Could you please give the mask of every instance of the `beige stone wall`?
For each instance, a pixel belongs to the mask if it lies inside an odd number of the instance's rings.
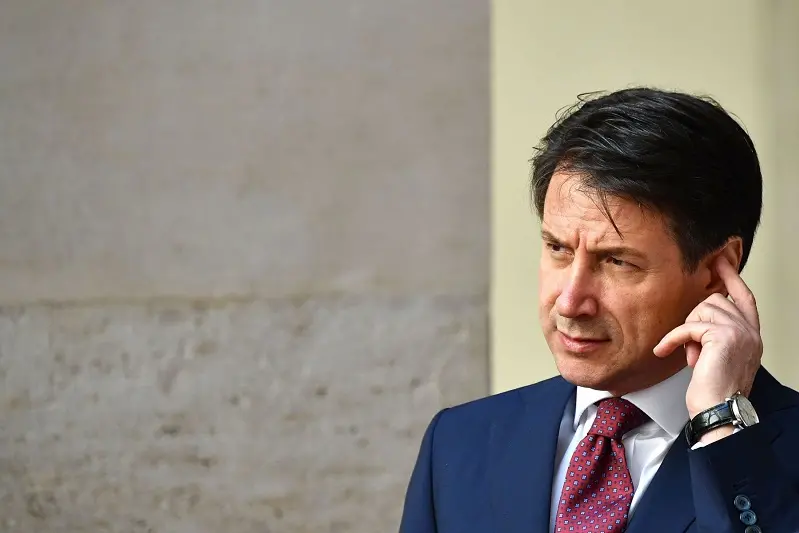
[[[382,2],[69,1],[11,0],[0,3],[0,476],[0,532],[374,532],[395,530],[406,483],[425,425],[438,408],[487,393],[487,303],[489,236],[489,6],[477,0]]]

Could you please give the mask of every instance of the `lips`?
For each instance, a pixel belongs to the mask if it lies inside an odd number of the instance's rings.
[[[575,353],[589,353],[598,349],[608,342],[609,342],[609,339],[585,337],[574,337],[558,331],[557,335],[561,344],[567,351]]]
[[[571,340],[578,342],[603,342],[607,340],[608,339],[594,338],[582,337],[578,337],[572,336],[565,334],[562,333],[564,336]]]

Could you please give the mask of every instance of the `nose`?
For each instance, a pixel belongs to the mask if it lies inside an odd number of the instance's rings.
[[[560,316],[567,318],[574,318],[590,316],[595,316],[598,310],[598,305],[595,292],[595,284],[594,273],[588,261],[584,258],[575,257],[568,268],[563,269],[562,287],[555,303],[555,309]]]

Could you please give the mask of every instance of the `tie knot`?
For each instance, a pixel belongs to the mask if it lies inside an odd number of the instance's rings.
[[[594,435],[601,435],[616,440],[620,440],[623,435],[639,426],[648,420],[647,415],[637,407],[627,400],[620,398],[608,398],[597,403],[597,414],[592,426],[588,433]]]

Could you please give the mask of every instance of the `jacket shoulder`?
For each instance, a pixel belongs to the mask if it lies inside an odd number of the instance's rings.
[[[552,398],[569,394],[574,391],[574,386],[565,381],[562,377],[557,376],[536,383],[471,401],[445,409],[437,415],[438,431],[443,433],[454,432],[484,431],[493,424],[522,416],[528,406],[537,404],[545,406],[549,405]]]

